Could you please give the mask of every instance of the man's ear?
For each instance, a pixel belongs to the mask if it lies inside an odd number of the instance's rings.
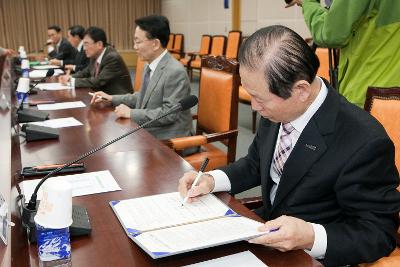
[[[306,102],[309,98],[311,94],[311,85],[305,80],[300,80],[296,82],[295,83],[293,87],[292,95],[294,95],[302,102]]]

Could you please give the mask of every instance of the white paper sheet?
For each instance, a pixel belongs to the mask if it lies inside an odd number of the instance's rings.
[[[243,252],[242,252],[218,258],[211,260],[198,263],[184,266],[182,267],[228,267],[226,266],[233,267],[269,267],[266,265],[252,253],[249,251],[245,251]]]
[[[198,201],[191,203],[187,203],[183,206],[181,205],[182,199],[178,192],[163,194],[139,198],[120,201],[114,208],[117,212],[119,217],[123,221],[126,228],[130,228],[142,231],[162,227],[180,224],[187,222],[192,222],[225,215],[229,208],[213,195],[209,194],[201,197]]]
[[[48,70],[34,70],[29,72],[29,78],[37,79],[38,78],[42,78],[46,77],[47,71]],[[60,69],[55,69],[53,76],[59,75],[64,73],[64,71]]]
[[[39,83],[36,87],[42,90],[65,90],[72,89],[74,88],[68,85],[63,85],[60,83]]]
[[[54,65],[36,65],[38,66],[34,66],[31,68],[38,70],[56,69],[62,68],[60,66]]]
[[[72,187],[72,195],[73,197],[93,194],[107,192],[122,190],[117,183],[114,178],[108,170],[104,171],[94,172],[78,174],[63,176],[49,178],[49,180],[62,180],[71,183]],[[35,188],[41,179],[36,179],[34,180],[28,180],[21,182],[23,189],[26,203],[29,202],[31,196]],[[42,196],[42,186],[38,192],[38,200],[40,200]]]
[[[202,248],[206,248],[223,244],[231,243],[236,241],[245,240],[262,235],[260,231],[256,230],[263,224],[245,217],[224,217],[222,218],[196,223],[153,231],[142,233],[134,238],[150,252],[165,252],[173,254],[178,252],[180,253]]]
[[[71,127],[84,125],[73,117],[66,117],[68,118],[64,118],[52,119],[39,122],[32,122],[28,123],[31,124],[48,127],[53,128],[58,128]],[[20,127],[21,126],[26,123],[20,123]]]
[[[45,104],[41,104],[37,105],[38,110],[57,110],[68,109],[86,107],[86,105],[81,101],[75,101],[73,102],[65,102],[59,103]]]

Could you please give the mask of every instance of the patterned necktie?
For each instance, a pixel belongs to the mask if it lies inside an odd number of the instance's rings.
[[[283,167],[292,149],[292,142],[290,136],[290,135],[294,129],[294,127],[289,123],[287,123],[282,125],[282,129],[280,139],[280,141],[273,160],[273,168],[276,173],[280,176],[282,175]]]
[[[147,65],[145,72],[145,75],[144,75],[142,84],[140,92],[140,96],[139,105],[138,103],[137,108],[140,108],[142,105],[143,100],[147,89],[150,78],[151,68]]]
[[[96,61],[95,66],[95,77],[97,77],[99,73],[100,68],[100,64]]]

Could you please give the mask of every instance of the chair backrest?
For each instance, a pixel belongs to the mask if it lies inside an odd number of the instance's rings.
[[[136,92],[140,91],[142,81],[142,77],[144,69],[144,67],[146,64],[146,62],[142,60],[138,57],[137,56],[137,60],[135,74],[134,85],[133,90],[134,88],[134,92]]]
[[[174,41],[173,50],[176,52],[183,52],[184,40],[184,35],[182,34],[175,34]]]
[[[209,35],[202,35],[200,48],[199,53],[199,55],[208,55],[210,53],[211,41],[211,36]]]
[[[239,74],[239,65],[237,61],[233,59],[227,59],[221,56],[217,57],[211,56],[203,56],[199,85],[199,97],[197,125],[196,130],[197,134],[208,133],[224,132],[237,129],[238,125],[238,89],[240,81]],[[221,142],[228,146],[228,162],[234,162],[236,153],[236,137]]]
[[[330,81],[329,68],[329,55],[328,48],[317,48],[315,52],[320,62],[320,66],[318,70],[317,75],[324,78],[329,81]]]
[[[366,102],[363,108],[376,118],[384,127],[389,136],[393,142],[395,147],[395,160],[397,169],[400,171],[400,118],[400,87],[384,88],[369,87],[367,91]]]
[[[227,45],[225,55],[226,58],[231,58],[236,59],[238,56],[239,47],[240,47],[242,39],[242,32],[240,31],[230,31],[228,35],[227,41]]]
[[[174,43],[174,35],[175,34],[171,33],[169,35],[169,40],[167,44],[167,49],[169,50],[173,49]]]
[[[210,55],[217,56],[223,56],[225,52],[226,44],[226,36],[220,35],[216,35],[212,37],[212,39]]]

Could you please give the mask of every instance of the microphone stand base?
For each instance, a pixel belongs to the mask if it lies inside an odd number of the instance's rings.
[[[39,121],[43,121],[49,119],[49,113],[48,113],[33,109],[22,109],[17,111],[17,119],[19,123],[34,122]]]

